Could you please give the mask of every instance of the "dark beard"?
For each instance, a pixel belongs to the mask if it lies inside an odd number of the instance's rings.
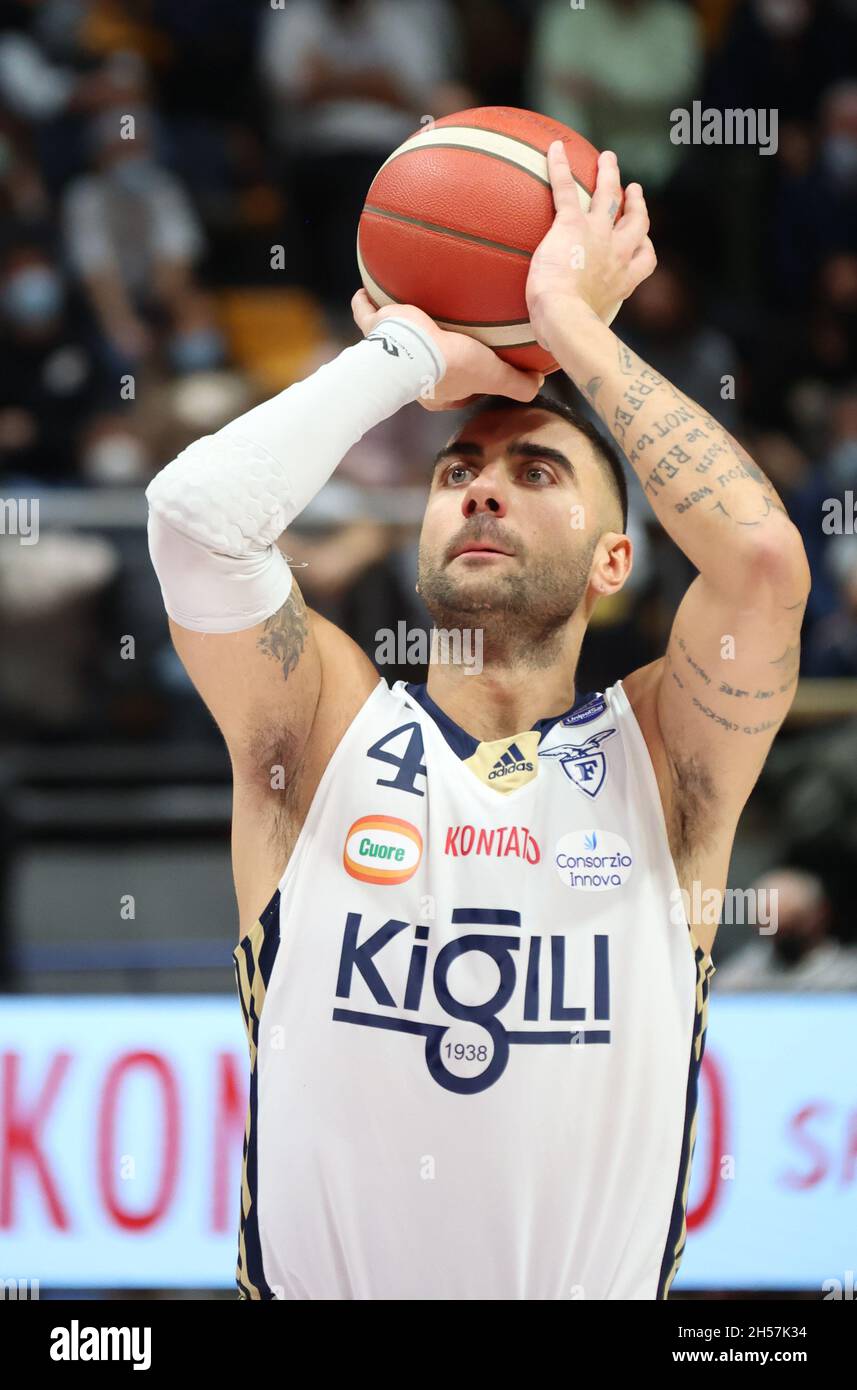
[[[483,664],[523,665],[535,669],[549,667],[560,653],[563,631],[585,596],[595,541],[584,551],[559,560],[529,559],[525,548],[516,537],[511,545],[520,564],[516,572],[459,578],[450,573],[447,563],[438,563],[419,550],[419,592],[437,628],[445,629],[468,628],[482,630]],[[493,517],[482,515],[470,522],[448,546],[447,555],[462,539],[487,541],[502,545],[512,540],[497,524]]]

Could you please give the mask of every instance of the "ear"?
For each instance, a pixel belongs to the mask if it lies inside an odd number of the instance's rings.
[[[605,532],[597,544],[590,573],[586,615],[588,619],[598,599],[611,596],[622,589],[631,571],[633,559],[633,544],[626,535],[616,532]]]

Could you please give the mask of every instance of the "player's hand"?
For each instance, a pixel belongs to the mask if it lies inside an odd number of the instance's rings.
[[[519,370],[502,361],[492,349],[463,334],[440,329],[426,313],[411,305],[390,305],[377,309],[364,288],[352,297],[351,306],[355,321],[365,336],[387,317],[400,317],[415,323],[433,338],[442,353],[447,366],[443,379],[431,388],[431,393],[418,398],[425,409],[436,411],[454,409],[468,404],[484,394],[498,394],[517,401],[528,402],[537,394],[545,379],[539,372]]]
[[[606,150],[599,155],[596,185],[588,212],[581,209],[577,188],[561,141],[552,142],[547,158],[556,211],[553,224],[533,254],[526,289],[529,316],[539,342],[550,351],[550,327],[570,300],[582,301],[605,322],[615,310],[656,267],[656,256],[649,234],[649,218],[641,185],[632,182],[625,191],[623,207],[619,168],[615,153]]]

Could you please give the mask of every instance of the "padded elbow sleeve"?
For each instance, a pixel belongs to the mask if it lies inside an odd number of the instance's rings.
[[[150,554],[160,585],[165,608],[170,618],[180,626],[191,630],[212,633],[227,633],[245,630],[265,620],[285,603],[292,588],[292,573],[284,556],[275,544],[242,557],[214,550],[177,530],[157,512],[150,511],[148,529]]]
[[[431,337],[409,321],[388,318],[360,343],[346,349],[310,377],[238,418],[214,435],[197,440],[157,474],[148,487],[150,552],[169,616],[183,627],[210,632],[234,632],[253,626],[283,606],[292,586],[291,570],[276,543],[281,534],[324,485],[345,453],[364,433],[418,395],[425,383],[440,379],[446,364]]]

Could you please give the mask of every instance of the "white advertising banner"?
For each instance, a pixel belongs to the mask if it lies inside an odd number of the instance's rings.
[[[236,1258],[240,1169],[248,1080],[248,1058],[237,997],[8,997],[0,1002],[0,1280],[39,1281],[40,1288],[227,1287],[233,1284]],[[857,997],[718,996],[714,989],[700,1087],[700,1119],[688,1212],[688,1241],[676,1288],[796,1288],[853,1290],[857,1265]]]

